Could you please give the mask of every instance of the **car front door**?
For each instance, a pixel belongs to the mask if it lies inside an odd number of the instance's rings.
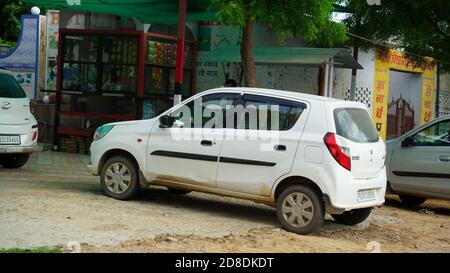
[[[181,105],[173,110],[167,115],[175,119],[173,126],[169,128],[161,128],[159,121],[153,126],[150,137],[147,152],[148,159],[147,166],[151,180],[163,183],[174,183],[189,184],[204,187],[215,187],[219,153],[222,143],[224,130],[222,123],[218,124],[213,124],[215,119],[218,117],[217,110],[221,116],[226,110],[226,108],[232,105],[237,97],[239,97],[239,93],[228,92],[226,93],[213,93],[198,97]]]
[[[307,108],[305,103],[258,95],[244,94],[235,108],[235,128],[226,128],[225,137],[222,147],[219,162],[219,168],[217,178],[217,187],[224,190],[261,196],[270,196],[273,183],[281,176],[290,172],[307,116]],[[241,104],[242,110],[238,109]]]
[[[392,156],[390,170],[391,168],[391,183],[394,189],[400,191],[418,193],[430,193],[439,196],[450,196],[450,120],[446,120],[432,125],[411,136],[396,144]]]

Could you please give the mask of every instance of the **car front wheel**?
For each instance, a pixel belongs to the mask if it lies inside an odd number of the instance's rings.
[[[300,234],[307,234],[316,230],[322,226],[324,219],[324,206],[322,201],[316,192],[309,187],[302,185],[293,185],[284,190],[280,195],[277,200],[276,206],[277,210],[277,217],[283,228],[288,231]]]
[[[132,162],[129,158],[122,156],[115,156],[107,160],[103,167],[101,171],[101,185],[104,193],[108,196],[121,200],[127,200],[131,199],[139,192],[139,188],[138,169],[134,162]]]
[[[361,209],[356,209],[349,211],[344,212],[343,214],[332,214],[331,216],[339,223],[347,225],[355,225],[361,223],[366,220],[369,216],[371,212],[372,208],[363,208]]]
[[[12,169],[16,169],[21,167],[25,165],[27,162],[30,156],[31,155],[25,154],[19,154],[15,155],[9,155],[0,157],[0,165],[1,165],[5,168]]]

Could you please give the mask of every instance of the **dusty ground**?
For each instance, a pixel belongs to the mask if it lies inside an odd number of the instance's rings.
[[[69,154],[46,152],[33,157],[23,169],[13,171],[0,168],[0,248],[17,247],[55,246],[66,247],[68,242],[74,241],[81,242],[81,252],[367,252],[371,251],[396,252],[450,252],[450,201],[429,200],[421,208],[411,209],[403,206],[396,197],[389,197],[385,206],[374,211],[369,221],[354,227],[339,225],[328,218],[321,231],[309,236],[296,235],[279,229],[274,209],[245,201],[196,193],[181,196],[170,193],[162,188],[153,188],[144,192],[134,201],[122,202],[105,197],[100,190],[97,178],[89,175],[84,167],[87,157]]]

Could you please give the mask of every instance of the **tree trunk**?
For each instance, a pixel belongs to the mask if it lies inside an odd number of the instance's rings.
[[[241,57],[243,68],[245,83],[247,87],[256,87],[256,69],[253,49],[254,49],[253,26],[253,22],[251,18],[247,18],[243,30],[241,49]]]

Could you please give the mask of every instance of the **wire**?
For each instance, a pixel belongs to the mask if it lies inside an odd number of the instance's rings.
[[[373,44],[391,49],[395,47],[391,46],[389,46],[387,42],[378,41],[376,40],[361,36],[348,32],[346,32],[347,35],[360,39],[367,41]],[[409,52],[406,52],[410,55],[422,58],[426,58],[428,56],[425,56]],[[438,59],[434,59],[435,62],[437,62],[450,65],[450,62],[444,61]],[[402,45],[397,45],[396,47],[399,48],[404,48],[404,46]]]

